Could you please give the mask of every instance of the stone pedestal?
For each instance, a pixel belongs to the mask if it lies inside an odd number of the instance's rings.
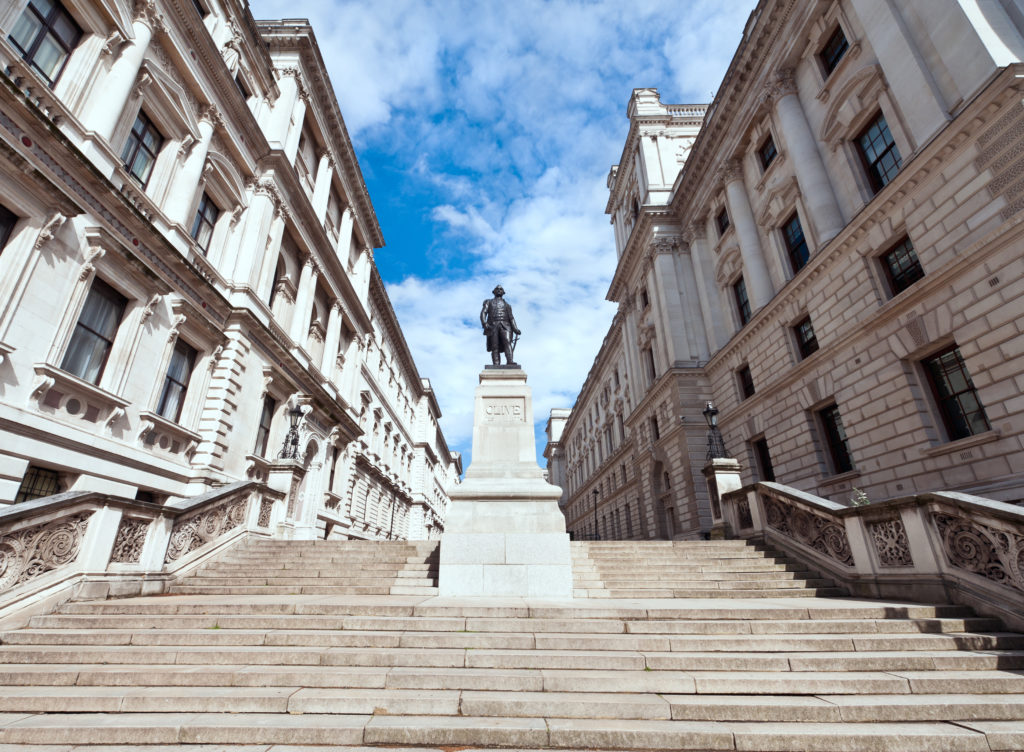
[[[546,482],[537,463],[531,394],[525,371],[519,368],[490,367],[482,371],[475,396],[472,461],[462,484],[454,488],[441,542],[439,576],[439,590],[441,597],[518,597],[570,599],[572,595],[572,565],[564,518],[558,506],[561,489]]]

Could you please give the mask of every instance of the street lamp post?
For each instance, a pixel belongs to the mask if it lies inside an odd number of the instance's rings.
[[[719,458],[727,458],[728,455],[724,446],[724,441],[718,426],[717,418],[718,414],[718,410],[714,407],[713,402],[708,401],[705,408],[702,412],[707,423],[708,429],[708,445],[706,457],[708,461]]]
[[[282,449],[279,455],[279,459],[298,459],[299,453],[299,433],[298,428],[300,420],[303,415],[303,410],[297,401],[287,413],[290,421],[290,427],[286,435]]]

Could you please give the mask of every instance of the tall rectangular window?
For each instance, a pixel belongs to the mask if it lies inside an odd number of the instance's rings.
[[[757,152],[759,160],[763,170],[766,170],[777,157],[777,149],[771,134],[769,133],[761,144]]]
[[[781,228],[787,252],[794,274],[805,266],[809,258],[809,251],[798,215],[795,211]]]
[[[650,420],[650,424],[653,438],[656,441],[660,439],[660,430],[657,418],[656,416],[652,416]]]
[[[727,210],[724,206],[716,216],[716,224],[720,236],[724,234],[730,226],[730,219]]]
[[[203,252],[203,256],[207,254],[215,225],[220,212],[207,193],[203,192],[191,230],[191,235]]]
[[[752,377],[751,371],[748,365],[744,365],[737,371],[737,375],[740,387],[741,399],[745,399],[754,395],[755,391],[754,383]]]
[[[751,315],[751,309],[749,300],[743,277],[741,276],[732,286],[733,294],[737,307],[739,319],[741,327],[750,321]]]
[[[128,300],[106,283],[97,278],[93,282],[84,304],[61,365],[61,369],[95,385],[100,380]]]
[[[14,500],[15,503],[29,501],[47,496],[53,495],[59,492],[59,476],[57,472],[46,468],[30,465],[27,470]]]
[[[837,406],[833,404],[818,412],[824,434],[825,442],[830,456],[833,474],[837,474],[852,471],[854,466],[844,426]]]
[[[990,430],[990,425],[962,356],[957,346],[953,345],[924,360],[923,365],[931,386],[950,441],[985,432]]]
[[[174,348],[165,378],[164,384],[157,409],[158,414],[175,422],[179,421],[196,356],[196,350],[179,338]]]
[[[923,277],[924,273],[918,258],[909,238],[905,237],[881,257],[884,268],[893,296],[908,288]]]
[[[266,458],[271,427],[273,417],[276,406],[275,400],[268,396],[264,398],[256,437],[255,448],[255,454],[262,457]]]
[[[657,376],[653,350],[650,346],[641,351],[649,385],[654,382]]]
[[[150,119],[140,109],[121,155],[125,167],[131,176],[139,182],[144,188],[147,184],[158,154],[163,144],[163,138]]]
[[[818,350],[819,346],[809,316],[807,316],[795,325],[793,329],[796,339],[798,348],[801,358],[805,358]]]
[[[8,241],[18,220],[17,215],[10,211],[5,206],[0,205],[0,252],[2,252]]]
[[[759,479],[762,481],[774,482],[776,480],[767,442],[765,438],[762,437],[752,442],[756,460]]]
[[[835,69],[844,56],[848,49],[848,42],[841,27],[837,26],[819,53],[819,58],[822,64],[826,77],[830,75]]]
[[[872,188],[876,193],[889,183],[901,168],[901,156],[884,117],[880,112],[855,140]]]
[[[640,289],[640,298],[641,308],[644,309],[648,308],[650,304],[650,301],[647,289],[645,287]]]
[[[50,87],[54,85],[62,72],[71,53],[82,37],[82,30],[59,1],[53,0],[30,0],[11,31],[9,39],[27,63],[45,79]]]

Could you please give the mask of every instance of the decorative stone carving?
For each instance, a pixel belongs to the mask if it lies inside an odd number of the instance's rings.
[[[48,242],[53,239],[57,232],[68,218],[68,217],[59,212],[55,212],[46,222],[40,230],[33,247],[35,251],[39,250]]]
[[[110,561],[114,563],[136,563],[140,561],[142,551],[150,524],[149,520],[122,517],[118,530]]]
[[[0,535],[0,593],[32,580],[46,573],[71,563],[77,556],[92,512],[86,512],[72,517],[60,519],[18,531]]]
[[[269,526],[274,502],[273,499],[265,498],[261,500],[260,509],[257,522],[257,525],[262,528],[268,528]]]
[[[914,566],[905,529],[901,519],[897,517],[891,519],[868,522],[867,526],[881,566]]]
[[[753,524],[749,501],[745,496],[737,503],[738,522],[741,530],[752,528]]]
[[[723,163],[720,169],[720,173],[723,183],[728,184],[735,181],[743,181],[743,174],[742,165],[740,161],[736,159],[729,159]]]
[[[85,281],[95,270],[95,262],[105,255],[105,249],[98,246],[90,246],[85,253],[84,260],[80,270],[79,279]]]
[[[243,524],[247,505],[247,497],[230,499],[212,508],[208,508],[178,519],[173,526],[164,563],[170,563]]]
[[[1024,592],[1024,535],[958,516],[944,513],[933,513],[932,518],[941,538],[945,556],[951,566],[973,573],[997,583]]]
[[[854,566],[854,560],[845,528],[842,524],[793,504],[763,495],[767,526],[780,533],[833,559],[846,566]]]

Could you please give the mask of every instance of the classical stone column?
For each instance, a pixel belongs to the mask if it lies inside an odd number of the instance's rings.
[[[793,165],[802,196],[820,243],[824,244],[838,233],[844,225],[831,183],[817,147],[817,143],[808,123],[798,96],[792,69],[782,70],[775,83],[769,87],[769,94],[774,100],[779,126]]]
[[[163,30],[163,25],[153,0],[137,1],[132,27],[134,38],[115,60],[106,76],[98,84],[90,97],[91,105],[87,115],[83,118],[83,125],[105,140],[109,141],[133,89],[146,52],[151,41],[154,31]]]
[[[361,300],[365,303],[368,301],[368,292],[371,274],[371,270],[373,255],[373,250],[369,247],[365,247],[360,253],[355,265],[354,274],[354,285]]]
[[[277,204],[275,208],[269,232],[269,237],[263,259],[257,293],[261,300],[269,301],[279,258],[283,236],[289,214],[282,204]]]
[[[352,239],[354,223],[354,214],[351,207],[346,207],[342,214],[341,223],[339,232],[338,251],[343,263],[347,263]]]
[[[212,105],[203,109],[199,121],[200,139],[191,145],[190,149],[183,151],[184,162],[174,179],[173,185],[167,196],[165,208],[165,212],[171,221],[179,223],[185,227],[186,231],[190,233],[194,217],[191,213],[195,197],[196,188],[202,178],[208,152],[215,126],[221,118]]]
[[[279,96],[274,103],[265,128],[267,139],[272,148],[285,149],[290,132],[293,116],[299,96],[298,70],[293,68],[287,68],[279,71],[278,84]],[[289,158],[294,159],[294,152]]]
[[[311,201],[312,206],[318,221],[322,224],[325,218],[328,203],[333,172],[333,161],[329,153],[325,151],[320,156],[316,174],[314,191]]]
[[[693,271],[698,299],[710,353],[714,352],[728,341],[728,335],[725,327],[715,278],[710,257],[705,229],[699,220],[690,225],[681,238],[690,246],[690,261]]]
[[[304,347],[309,327],[309,321],[313,303],[314,292],[319,271],[315,261],[311,256],[306,256],[300,276],[293,316],[290,328],[290,335],[294,342]]]
[[[257,251],[264,248],[276,207],[272,178],[263,178],[252,184],[252,192],[238,246],[238,252],[235,260],[232,278],[235,283],[253,285],[259,272],[262,259],[257,258]]]
[[[757,228],[743,178],[742,165],[736,160],[730,160],[723,165],[722,175],[725,186],[730,218],[738,238],[744,267],[744,278],[753,311],[762,307],[774,296],[772,285],[760,242]]]
[[[338,355],[342,318],[342,307],[340,301],[335,300],[330,308],[321,367],[321,372],[333,383],[333,369]]]

